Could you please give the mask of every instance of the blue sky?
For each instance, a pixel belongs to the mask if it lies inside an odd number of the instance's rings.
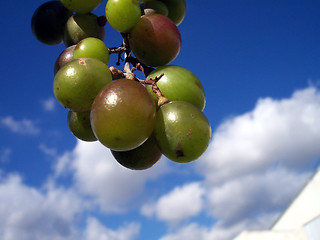
[[[1,72],[0,119],[0,238],[4,240],[50,240],[183,240],[229,240],[245,229],[267,229],[291,201],[320,163],[320,28],[319,1],[303,0],[269,0],[187,1],[187,14],[184,21],[179,27],[182,37],[182,47],[179,55],[173,63],[187,68],[198,76],[206,91],[207,103],[204,111],[212,126],[212,141],[206,153],[197,161],[187,164],[176,164],[163,157],[152,169],[144,171],[131,171],[123,168],[113,160],[109,151],[98,143],[88,143],[77,141],[69,131],[66,120],[67,112],[54,98],[52,89],[54,61],[65,46],[47,46],[40,43],[32,35],[30,24],[32,13],[43,1],[13,1],[1,1],[1,18],[2,34],[0,40],[2,48]],[[122,37],[107,25],[105,41],[108,47],[120,46]],[[98,15],[104,15],[105,0],[94,12]],[[116,59],[110,58],[109,66],[114,65]]]

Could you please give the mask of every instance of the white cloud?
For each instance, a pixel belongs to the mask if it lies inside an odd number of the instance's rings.
[[[46,190],[41,191],[23,184],[20,175],[9,175],[8,177],[0,176],[0,197],[1,201],[0,208],[0,238],[3,240],[60,240],[64,239],[69,240],[75,240],[75,229],[73,223],[75,215],[84,210],[84,204],[78,194],[72,190],[50,186]]]
[[[262,173],[254,173],[245,175],[216,186],[212,186],[208,193],[211,214],[216,218],[230,223],[234,223],[246,218],[253,217],[258,213],[263,213],[278,212],[285,208],[298,192],[311,174],[307,173],[300,174],[289,171],[285,169],[275,169]]]
[[[229,240],[233,239],[236,235],[244,229],[259,230],[268,228],[270,226],[270,222],[274,222],[278,215],[279,214],[266,214],[262,216],[258,216],[254,218],[243,219],[240,221],[233,224],[228,224],[223,221],[214,222],[211,226],[202,226],[196,223],[191,223],[178,229],[176,232],[168,234],[160,238],[159,240],[186,240],[184,239],[193,240],[200,240],[198,239],[205,240]]]
[[[46,144],[42,143],[39,145],[39,149],[45,154],[50,157],[55,157],[53,158],[57,157],[57,150],[54,148],[50,147],[49,148]]]
[[[56,107],[56,101],[58,101],[54,98],[53,97],[49,97],[48,99],[41,101],[43,109],[46,111],[51,112],[49,111],[54,111]]]
[[[230,240],[244,229],[253,230],[269,228],[279,215],[292,200],[314,170],[315,165],[320,158],[320,92],[316,87],[311,86],[304,89],[295,91],[290,98],[277,100],[269,98],[259,99],[254,109],[244,114],[230,118],[219,126],[213,135],[213,140],[204,156],[196,162],[198,173],[204,177],[203,185],[206,190],[204,197],[207,202],[203,205],[207,207],[204,211],[210,213],[213,221],[205,226],[193,223],[180,228],[164,237],[160,240],[179,240],[186,239],[190,240],[201,239]]]
[[[91,217],[92,218],[88,218],[87,223],[87,227],[84,234],[84,239],[87,240],[135,240],[138,235],[140,231],[140,225],[136,223],[131,223],[119,228],[119,229],[115,230],[109,229],[107,228],[103,225],[96,219]]]
[[[0,197],[1,201],[0,208],[0,239],[3,240],[94,240],[135,240],[140,231],[140,225],[136,223],[125,224],[121,227],[115,230],[106,227],[93,217],[88,217],[85,225],[82,229],[78,224],[85,215],[86,211],[91,209],[92,205],[86,201],[84,196],[80,195],[73,189],[67,189],[55,186],[54,182],[49,181],[43,189],[41,190],[25,185],[19,175],[13,174],[6,176],[0,175]]]
[[[149,217],[155,215],[159,219],[175,225],[181,221],[197,215],[200,213],[203,208],[203,201],[204,189],[199,182],[187,184],[181,187],[177,187],[167,194],[160,197],[156,203],[147,204],[143,206],[141,210],[142,214]]]
[[[74,177],[74,183],[77,189],[83,194],[91,196],[104,212],[122,212],[126,211],[128,207],[136,207],[131,204],[133,199],[137,198],[143,191],[145,183],[148,180],[155,179],[168,171],[167,163],[161,159],[152,168],[141,171],[134,171],[123,167],[114,159],[109,149],[108,149],[98,142],[89,142],[78,141],[76,146],[72,152],[65,153],[58,161],[56,167],[56,175],[62,174],[65,172],[71,172]]]
[[[0,118],[0,124],[7,128],[11,131],[15,133],[24,134],[36,135],[39,134],[40,130],[35,124],[33,121],[28,119],[16,120],[11,116],[7,116],[7,117]]]
[[[219,126],[213,136],[213,140],[207,152],[202,159],[198,161],[200,170],[211,183],[218,184],[248,173],[263,171],[267,168],[271,167],[275,164],[279,164],[291,169],[297,169],[302,170],[310,168],[320,155],[320,150],[319,146],[320,138],[320,95],[319,90],[314,87],[309,87],[295,92],[289,99],[275,100],[270,98],[260,99],[254,109],[250,112],[231,118]]]

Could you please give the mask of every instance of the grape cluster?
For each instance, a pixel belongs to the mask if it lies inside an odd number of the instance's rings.
[[[65,48],[56,59],[54,70],[53,92],[58,102],[68,110],[67,120],[70,131],[79,139],[86,141],[98,141],[111,150],[113,156],[122,165],[130,169],[140,170],[150,168],[164,155],[172,161],[183,163],[191,162],[199,158],[207,148],[211,138],[211,126],[203,112],[206,103],[204,89],[196,75],[184,67],[169,64],[179,55],[181,44],[181,35],[178,27],[185,17],[186,9],[186,0],[108,0],[105,9],[105,16],[97,16],[91,12],[100,5],[103,0],[61,0],[46,2],[38,7],[32,16],[31,25],[34,36],[41,42],[48,45],[64,44]],[[119,47],[107,47],[104,41],[106,23],[122,35],[123,41]],[[108,67],[110,54],[118,54],[118,62],[113,66]],[[145,79],[138,78],[134,71],[141,71]],[[123,63],[123,69],[119,70],[120,62]]]

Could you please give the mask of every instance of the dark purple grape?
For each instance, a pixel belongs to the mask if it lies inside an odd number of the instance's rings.
[[[157,143],[154,137],[154,135],[151,135],[146,142],[145,142],[140,146],[139,147],[129,151],[117,151],[111,150],[112,153],[115,159],[123,166],[130,169],[135,170],[142,170],[147,169],[151,167],[157,162],[158,162],[162,155],[162,154],[157,145]]]
[[[31,20],[31,28],[34,35],[39,41],[45,44],[50,45],[56,45],[62,43],[63,39],[64,28],[67,21],[72,14],[72,12],[63,6],[60,1],[48,1],[37,8],[34,13]]]
[[[69,47],[68,47],[60,53],[60,54],[56,60],[54,67],[54,76],[58,71],[59,69],[67,63],[72,61],[73,59],[74,61],[73,52],[73,51],[76,46],[77,45],[73,45]]]

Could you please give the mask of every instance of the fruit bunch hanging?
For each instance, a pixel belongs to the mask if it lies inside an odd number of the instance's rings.
[[[137,170],[150,168],[164,155],[171,160],[182,164],[196,160],[206,151],[211,138],[211,126],[203,112],[205,105],[205,96],[204,89],[199,79],[190,71],[183,67],[169,64],[179,55],[181,44],[181,37],[178,27],[185,17],[186,9],[186,0],[108,0],[105,9],[105,16],[97,16],[91,12],[101,4],[102,0],[62,0],[46,2],[38,7],[32,16],[31,25],[34,36],[41,42],[48,45],[64,44],[65,48],[56,59],[54,70],[53,92],[58,102],[68,110],[67,121],[70,131],[79,139],[86,141],[98,141],[111,150],[114,157],[124,167]],[[121,34],[123,41],[118,47],[107,47],[104,41],[105,31],[105,23]],[[114,66],[109,66],[109,54],[118,54],[118,60]],[[134,72],[141,71],[145,79],[139,79]],[[122,62],[123,68],[119,69]]]

